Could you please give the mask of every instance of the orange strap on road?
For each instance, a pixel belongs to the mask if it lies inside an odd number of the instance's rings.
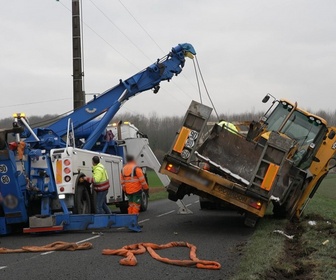
[[[139,243],[125,246],[120,249],[104,249],[102,252],[103,255],[117,255],[126,257],[122,259],[119,262],[121,265],[134,266],[138,263],[135,255],[145,253],[146,249],[152,257],[157,260],[165,263],[180,266],[195,266],[196,268],[217,270],[221,268],[221,266],[218,262],[214,261],[201,260],[197,258],[196,253],[197,249],[195,245],[185,242],[181,241],[182,242],[172,242],[165,244],[160,245],[152,243]],[[187,247],[191,249],[189,254],[190,260],[174,260],[162,257],[154,251],[173,247]]]
[[[66,251],[85,250],[93,248],[92,243],[86,242],[78,244],[76,243],[72,243],[60,241],[58,241],[42,246],[24,246],[20,249],[16,249],[0,248],[0,254],[12,253],[16,253],[37,252],[58,251]]]

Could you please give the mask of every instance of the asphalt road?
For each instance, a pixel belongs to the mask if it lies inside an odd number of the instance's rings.
[[[89,250],[69,252],[25,253],[4,254],[0,255],[0,279],[83,279],[161,279],[229,279],[235,272],[241,256],[241,248],[252,234],[253,230],[245,227],[241,216],[233,212],[200,210],[197,196],[187,197],[184,201],[194,213],[186,215],[177,215],[178,206],[173,202],[166,200],[151,202],[148,211],[140,214],[139,221],[144,230],[140,233],[131,232],[124,228],[115,228],[101,231],[104,235],[93,235],[92,231],[72,232],[43,235],[13,235],[0,237],[0,247],[11,248],[20,248],[21,246],[34,245],[40,246],[57,241],[75,242],[88,241],[92,243],[94,248]],[[169,265],[152,259],[148,253],[137,256],[138,265],[134,267],[120,266],[119,261],[121,257],[117,256],[108,256],[100,254],[103,249],[116,249],[126,245],[141,242],[150,242],[160,244],[165,244],[173,241],[184,241],[197,245],[197,255],[199,259],[218,261],[222,266],[221,270],[207,270]],[[184,248],[173,248],[157,252],[162,256],[175,259],[188,259],[190,249]]]

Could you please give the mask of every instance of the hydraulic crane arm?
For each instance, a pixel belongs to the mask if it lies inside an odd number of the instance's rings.
[[[90,101],[86,105],[79,108],[72,113],[60,119],[48,127],[47,129],[52,131],[60,137],[64,136],[67,132],[67,123],[69,118],[70,118],[75,129],[81,126],[100,115],[105,113],[104,117],[99,121],[98,125],[87,140],[83,148],[90,149],[94,144],[106,127],[110,121],[119,109],[122,103],[139,93],[153,88],[155,94],[159,89],[159,85],[161,81],[169,80],[175,75],[177,75],[181,72],[185,62],[185,56],[191,57],[196,54],[196,53],[192,45],[186,43],[184,44],[180,44],[172,49],[170,53],[162,59],[156,62],[145,69],[124,81],[120,80],[120,83],[116,86],[106,91],[106,92]]]

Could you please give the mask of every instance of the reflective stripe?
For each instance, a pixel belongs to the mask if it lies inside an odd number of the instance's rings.
[[[93,184],[95,192],[96,191],[102,191],[109,190],[107,189],[111,186],[110,185],[108,180],[100,183],[95,183]]]
[[[122,181],[127,182],[137,182],[140,180],[136,179],[125,179]]]
[[[134,163],[136,162],[130,162],[125,165],[121,172],[120,177],[121,183],[124,191],[128,194],[133,194],[142,190],[143,189],[148,189],[148,187],[141,169]]]

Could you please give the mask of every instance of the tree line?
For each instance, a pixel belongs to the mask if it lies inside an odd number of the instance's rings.
[[[183,121],[184,116],[160,116],[156,113],[152,113],[148,115],[140,114],[124,113],[122,114],[117,114],[111,122],[128,121],[135,125],[139,130],[142,133],[148,137],[150,145],[157,158],[161,161],[166,153],[169,151],[177,133]],[[259,120],[263,113],[264,112],[244,112],[246,113],[228,114],[230,115],[220,114],[217,118],[213,116],[209,120],[216,123],[217,119],[229,121],[246,121]],[[44,127],[49,120],[54,120],[59,117],[56,115],[47,115],[43,116],[33,116],[29,117],[29,122],[32,127]],[[321,110],[314,113],[314,114],[327,120],[328,124],[335,126],[336,124],[336,112],[328,112]],[[0,128],[12,128],[13,118],[8,118],[0,120]]]

